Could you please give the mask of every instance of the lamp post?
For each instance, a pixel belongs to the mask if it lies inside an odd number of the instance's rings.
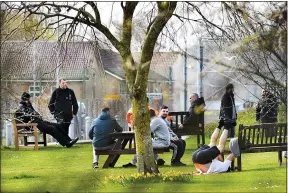
[[[59,86],[59,78],[60,62],[60,50],[61,46],[60,48],[59,35],[59,14],[57,17],[58,20],[57,25],[57,49],[58,47],[57,51],[58,49],[57,55],[57,59],[55,73],[56,84],[56,88],[60,87]],[[54,12],[58,14],[62,11],[61,10],[59,7],[55,7],[54,11],[56,11]]]
[[[198,89],[197,89],[200,96],[201,98],[203,95],[203,82],[202,78],[203,64],[203,44],[201,36],[199,39],[200,51],[200,58],[198,72]]]
[[[188,110],[187,109],[187,46],[186,37],[185,39],[185,46],[184,61],[184,111]]]

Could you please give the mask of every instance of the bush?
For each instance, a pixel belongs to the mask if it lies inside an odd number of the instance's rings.
[[[238,136],[239,124],[248,125],[253,125],[258,123],[256,120],[256,115],[255,113],[256,111],[254,107],[252,107],[247,110],[247,111],[238,112],[237,115],[237,125],[235,128],[235,136]],[[278,108],[278,122],[287,122],[287,108],[284,104],[280,104]],[[205,135],[209,137],[210,137],[217,126],[218,124],[218,122],[214,122],[205,125]]]

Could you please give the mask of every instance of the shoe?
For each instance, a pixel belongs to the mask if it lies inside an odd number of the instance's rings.
[[[74,139],[69,142],[66,146],[68,148],[72,147],[79,139],[78,137]]]
[[[99,168],[98,166],[98,162],[96,162],[92,164],[92,168],[94,169]]]
[[[131,167],[135,167],[137,166],[129,162],[130,163],[122,165],[122,167],[126,168]]]
[[[173,162],[175,163],[171,162],[171,166],[186,166],[186,164],[185,164],[180,161],[178,162]]]
[[[157,160],[157,165],[160,166],[164,165],[165,161],[164,160],[160,158],[160,159]]]

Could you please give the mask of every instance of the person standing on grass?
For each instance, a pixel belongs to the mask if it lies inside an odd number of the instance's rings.
[[[219,123],[218,127],[220,127],[220,130],[222,126],[229,130],[228,138],[233,138],[235,135],[235,127],[237,123],[237,115],[235,103],[234,94],[234,85],[230,83],[226,87],[226,91],[224,95],[222,96],[221,103],[219,118]]]
[[[276,98],[272,93],[265,89],[263,89],[262,92],[262,96],[261,100],[258,103],[256,107],[256,121],[260,122],[261,123],[277,123],[278,109],[278,103]],[[274,128],[272,128],[268,130],[265,130],[265,136],[268,137],[272,137],[276,135],[276,129]]]
[[[118,132],[122,132],[123,128],[119,125],[115,118],[110,115],[110,108],[106,107],[104,109],[103,107],[101,114],[96,119],[92,121],[91,127],[89,131],[89,138],[94,141],[92,141],[93,153],[93,161],[92,168],[98,168],[99,157],[100,156],[95,154],[95,150],[107,150],[112,149],[115,144],[115,142],[110,135],[112,133],[116,131]]]
[[[67,86],[67,82],[62,78],[63,79],[59,79],[59,88],[56,89],[52,94],[48,107],[51,113],[57,121],[57,123],[64,123],[65,125],[65,130],[68,135],[69,133],[69,127],[71,123],[71,121],[76,115],[78,111],[78,105],[76,97],[74,91]]]

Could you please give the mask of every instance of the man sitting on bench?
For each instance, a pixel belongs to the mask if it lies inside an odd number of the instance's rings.
[[[228,134],[228,129],[224,125],[224,129],[220,137],[218,146],[216,146],[216,144],[220,131],[219,127],[215,129],[211,137],[209,146],[205,145],[205,144],[193,153],[192,158],[192,163],[193,161],[195,167],[200,174],[206,174],[213,173],[226,172],[230,170],[230,167],[231,163],[235,158],[236,157],[240,155],[240,152],[238,142],[238,138],[235,138],[230,141],[230,149],[232,153],[228,155],[228,156],[224,161],[222,155],[222,154],[224,150]]]
[[[169,112],[168,107],[164,105],[164,106],[161,107],[160,116],[165,122],[166,123],[169,130],[170,135],[171,139],[170,143],[171,142],[169,147],[173,149],[173,155],[171,161],[171,166],[184,166],[187,164],[185,164],[180,161],[184,154],[186,146],[186,143],[184,139],[178,138],[178,136],[174,133],[170,127],[170,123],[167,119],[168,114]]]
[[[115,131],[122,132],[123,128],[119,125],[115,118],[114,118],[109,114],[110,110],[108,107],[106,107],[102,109],[102,113],[92,122],[91,128],[89,132],[89,138],[93,140],[92,144],[93,148],[93,161],[92,168],[98,168],[99,155],[95,155],[95,149],[98,150],[108,150],[113,148],[115,142],[110,135],[112,133]]]
[[[68,148],[72,147],[78,140],[80,138],[71,139],[65,131],[64,129],[64,125],[63,124],[59,124],[46,121],[43,120],[41,116],[34,108],[30,100],[30,94],[26,92],[24,92],[21,97],[22,101],[20,103],[19,108],[16,112],[15,115],[16,123],[37,123],[37,128],[42,132],[44,132],[50,135],[56,139],[62,146],[66,146]]]
[[[170,135],[167,124],[165,122],[161,117],[156,117],[156,114],[154,110],[152,109],[149,110],[150,116],[150,121],[151,119],[150,125],[151,131],[153,134],[152,144],[153,148],[168,148],[170,144]],[[137,155],[134,155],[133,159],[127,164],[123,165],[123,167],[136,167],[137,159]],[[160,161],[162,166],[164,164],[161,160],[164,161],[158,157],[158,154],[154,153],[155,160],[157,161],[157,164],[158,166]]]

